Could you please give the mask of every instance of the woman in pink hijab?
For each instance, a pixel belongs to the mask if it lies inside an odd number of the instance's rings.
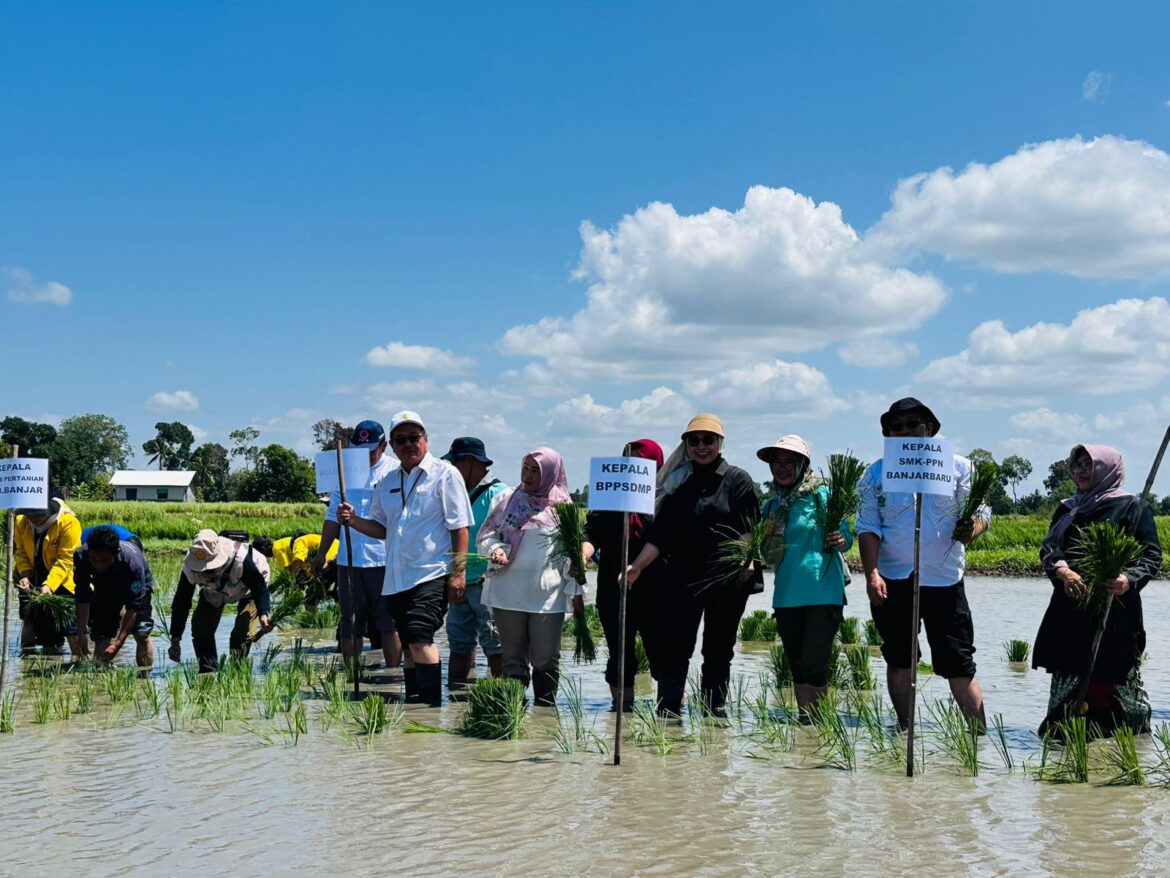
[[[539,446],[522,459],[520,486],[503,494],[481,527],[477,541],[478,552],[489,556],[493,564],[486,574],[482,600],[491,610],[501,640],[503,675],[533,684],[534,702],[539,705],[553,705],[558,686],[561,637],[565,614],[583,601],[583,590],[570,573],[570,562],[554,554],[552,535],[556,528],[555,503],[570,501],[562,459],[555,450]]]
[[[1068,462],[1076,488],[1074,496],[1058,505],[1041,548],[1041,562],[1053,585],[1053,594],[1036,638],[1033,666],[1045,668],[1051,675],[1049,718],[1058,718],[1071,695],[1078,691],[1088,667],[1092,641],[1099,619],[1081,607],[1085,586],[1077,567],[1082,555],[1077,542],[1083,529],[1094,522],[1111,522],[1142,544],[1145,550],[1135,564],[1105,585],[1114,597],[1086,693],[1089,727],[1106,735],[1123,724],[1140,733],[1150,731],[1151,708],[1140,675],[1140,662],[1146,644],[1140,592],[1160,568],[1162,553],[1150,505],[1122,489],[1125,473],[1121,455],[1115,448],[1099,445],[1077,445],[1071,450]]]

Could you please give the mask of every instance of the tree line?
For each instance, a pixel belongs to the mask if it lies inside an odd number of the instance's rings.
[[[260,444],[261,431],[249,426],[229,432],[230,448],[215,442],[196,445],[196,436],[186,424],[174,421],[155,423],[155,435],[141,444],[150,468],[195,471],[193,486],[197,499],[208,502],[246,501],[299,502],[316,500],[313,463],[279,443]],[[58,427],[9,415],[0,422],[0,457],[11,457],[13,444],[19,446],[20,456],[49,459],[51,481],[68,497],[97,500],[112,499],[111,477],[115,470],[128,468],[132,448],[126,427],[108,415],[92,413],[65,418]],[[312,426],[315,444],[324,451],[347,444],[348,430],[332,419],[323,419]]]

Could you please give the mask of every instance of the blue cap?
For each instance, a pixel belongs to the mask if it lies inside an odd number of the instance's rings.
[[[454,463],[460,458],[470,456],[491,467],[493,461],[487,457],[483,441],[475,437],[460,437],[453,440],[449,451],[442,458],[450,463]]]
[[[371,449],[376,448],[385,440],[385,431],[381,424],[372,420],[364,420],[355,427],[350,438],[350,446]]]

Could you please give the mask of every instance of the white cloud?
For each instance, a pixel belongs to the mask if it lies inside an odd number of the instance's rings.
[[[58,282],[37,283],[31,273],[26,269],[19,267],[11,267],[3,270],[8,279],[7,300],[17,304],[49,304],[62,307],[70,306],[74,296],[70,288]]]
[[[377,367],[390,367],[425,370],[443,373],[455,373],[467,371],[475,365],[471,358],[457,356],[451,352],[428,346],[410,345],[397,341],[392,341],[384,346],[371,349],[365,356],[366,364]]]
[[[1117,394],[1121,388],[1128,393],[1157,385],[1170,373],[1170,305],[1161,296],[1146,300],[1128,299],[1079,312],[1070,324],[1037,323],[1011,333],[999,319],[983,323],[970,334],[967,348],[959,354],[935,360],[918,373],[914,380],[942,385],[961,394],[1005,405],[1031,400],[1038,403],[1054,396]]]
[[[974,261],[1004,272],[1054,271],[1081,277],[1152,278],[1170,276],[1170,154],[1144,142],[1108,136],[1086,142],[1079,137],[1029,145],[990,165],[973,163],[957,174],[948,167],[900,180],[892,197],[892,207],[866,237],[878,253],[928,251],[953,259]]]
[[[615,407],[597,403],[589,393],[572,398],[553,407],[547,428],[555,434],[571,436],[613,435],[659,428],[679,430],[694,413],[690,403],[671,389],[659,386],[642,397],[623,401]]]
[[[818,204],[791,189],[749,188],[742,207],[734,212],[716,208],[694,215],[681,215],[668,203],[652,203],[623,218],[613,230],[600,230],[587,221],[581,225],[583,247],[575,278],[589,282],[586,307],[569,318],[547,317],[534,324],[512,327],[498,343],[505,354],[542,358],[552,370],[579,376],[676,378],[721,365],[738,365],[782,351],[811,350],[839,341],[912,330],[937,311],[947,296],[938,279],[892,266],[864,254],[857,232],[842,219],[840,208],[829,201]]]
[[[152,410],[165,411],[192,412],[199,409],[199,399],[191,392],[184,389],[172,392],[160,391],[153,394],[147,401],[146,406]]]
[[[917,345],[909,342],[899,343],[888,339],[876,338],[858,340],[839,346],[837,353],[841,360],[848,365],[863,368],[890,368],[900,366],[918,354]]]
[[[209,434],[209,431],[201,427],[194,425],[187,425],[191,431],[194,437],[196,444],[202,444]]]
[[[1016,429],[1021,431],[1038,442],[1058,442],[1073,437],[1080,441],[1087,435],[1088,427],[1084,418],[1076,414],[1056,412],[1046,407],[1041,407],[1016,413],[1009,418],[1009,423]]]
[[[731,369],[715,378],[696,379],[685,384],[683,389],[693,397],[701,408],[714,408],[726,413],[756,412],[770,419],[782,417],[803,419],[821,417],[846,409],[847,405],[834,394],[830,381],[825,374],[806,364],[772,360],[737,369]]]
[[[1110,92],[1113,78],[1112,74],[1107,73],[1097,70],[1092,70],[1087,74],[1082,83],[1082,96],[1085,101],[1094,102],[1104,102]]]

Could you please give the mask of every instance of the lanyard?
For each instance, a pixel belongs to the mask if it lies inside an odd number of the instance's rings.
[[[415,479],[408,493],[405,489],[405,477],[401,469],[399,470],[400,478],[400,497],[402,504],[403,515],[405,515],[407,505],[410,499],[422,477],[420,468],[420,473]]]

